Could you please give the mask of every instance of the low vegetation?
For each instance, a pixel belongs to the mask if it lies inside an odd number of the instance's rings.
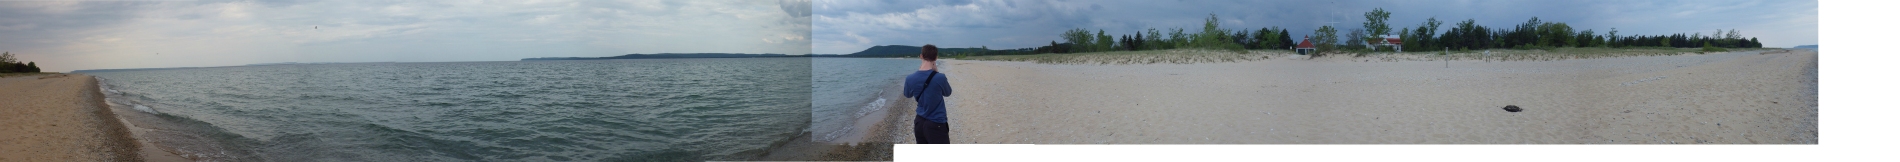
[[[1244,52],[1236,52],[1224,49],[1170,49],[1168,50],[1124,51],[1043,54],[1025,55],[968,56],[961,59],[1003,61],[1021,61],[1048,64],[1155,64],[1160,63],[1179,64],[1230,62],[1261,60],[1277,56],[1282,56],[1295,54],[1289,51],[1269,50],[1248,50]]]
[[[14,55],[9,52],[0,53],[0,73],[38,73],[41,71],[37,64],[33,62],[22,63],[17,60]]]
[[[1630,56],[1676,55],[1690,53],[1727,52],[1730,48],[1744,50],[1761,49],[1759,39],[1742,36],[1738,30],[1715,30],[1713,34],[1630,35],[1621,33],[1615,28],[1600,33],[1590,29],[1578,30],[1563,22],[1547,21],[1534,17],[1520,24],[1506,27],[1489,27],[1480,25],[1472,19],[1454,22],[1441,21],[1435,17],[1427,19],[1415,27],[1393,27],[1388,20],[1394,13],[1376,8],[1365,14],[1366,18],[1361,27],[1345,29],[1335,26],[1321,26],[1309,34],[1291,32],[1276,26],[1253,29],[1226,29],[1221,26],[1219,16],[1209,14],[1199,32],[1189,32],[1180,28],[1161,30],[1150,28],[1117,37],[1102,29],[1072,29],[1058,35],[1064,42],[1051,41],[1048,46],[1002,50],[990,50],[986,47],[975,50],[949,52],[944,56],[959,59],[1021,61],[1055,64],[1134,64],[1224,62],[1264,59],[1276,54],[1289,53],[1302,41],[1313,43],[1316,51],[1306,58],[1360,57],[1375,57],[1384,60],[1439,60],[1446,59],[1523,60],[1551,60]],[[1397,45],[1379,44],[1388,38],[1399,40]],[[1306,35],[1312,38],[1293,39],[1292,35]],[[1484,51],[1492,51],[1491,55],[1485,55]]]
[[[1360,53],[1355,55],[1377,61],[1432,61],[1449,59],[1454,60],[1520,61],[1552,61],[1559,60],[1643,56],[1665,56],[1691,54],[1711,54],[1708,52],[1727,52],[1726,48],[1719,51],[1709,51],[1705,48],[1636,47],[1620,48],[1590,47],[1545,47],[1547,48],[1514,49],[1466,50],[1398,52],[1384,52]],[[1739,50],[1745,51],[1762,50],[1769,50],[1769,48],[1744,48]]]
[[[45,74],[61,74],[59,73],[0,73],[0,78],[14,77],[19,76],[33,76]]]
[[[1383,61],[1434,61],[1447,60],[1526,61],[1553,61],[1558,60],[1642,56],[1665,56],[1691,54],[1705,54],[1709,52],[1725,52],[1729,50],[1714,51],[1694,48],[1642,47],[1615,48],[1598,47],[1546,47],[1542,48],[1514,49],[1468,50],[1391,52],[1351,51],[1353,50],[1329,52],[1331,56],[1316,56],[1329,57],[1354,58],[1358,60]],[[1019,61],[1046,64],[1115,65],[1122,64],[1181,64],[1235,62],[1262,60],[1274,58],[1312,58],[1281,50],[1248,50],[1244,52],[1233,52],[1228,50],[1208,49],[1171,49],[1166,50],[1090,52],[1082,53],[1063,53],[1020,55],[963,56],[955,59],[996,61]],[[1738,51],[1771,50],[1766,48],[1742,48]]]
[[[1702,51],[1701,51],[1697,53],[1712,52],[1727,52],[1728,50],[1724,48],[1716,47],[1713,46],[1708,43],[1704,43],[1704,46],[1702,47]]]

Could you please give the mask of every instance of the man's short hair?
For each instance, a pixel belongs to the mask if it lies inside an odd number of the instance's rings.
[[[933,45],[929,44],[927,44],[922,47],[922,53],[920,57],[921,58],[926,61],[935,61],[937,58],[937,47]]]

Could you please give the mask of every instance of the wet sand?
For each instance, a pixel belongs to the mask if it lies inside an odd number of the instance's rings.
[[[755,160],[782,161],[888,161],[892,160],[893,145],[901,143],[915,143],[911,138],[909,119],[913,118],[915,101],[901,96],[901,83],[884,88],[880,97],[887,99],[878,111],[873,111],[856,121],[854,130],[850,134],[831,141],[814,141],[809,132],[782,144],[777,144],[767,153]]]
[[[1493,61],[1475,60],[1368,62],[1348,56],[1316,58],[1298,56],[1232,63],[1121,65],[1056,65],[1019,62],[951,60],[947,64],[958,68],[948,72],[957,94],[949,99],[952,143],[1059,144],[1587,144],[1818,144],[1817,53],[1810,51],[1759,50],[1722,53],[1534,61]],[[1522,112],[1503,111],[1508,104],[1523,108]]]
[[[104,103],[103,96],[98,91],[97,82],[92,76],[73,74],[44,74],[0,78],[0,127],[6,127],[0,133],[0,161],[145,161],[139,156],[140,146],[130,135]]]

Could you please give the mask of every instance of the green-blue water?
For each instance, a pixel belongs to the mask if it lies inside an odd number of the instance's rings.
[[[149,118],[127,118],[141,127],[153,128],[160,145],[215,160],[248,161],[660,161],[741,160],[761,155],[774,144],[791,140],[806,129],[811,119],[811,58],[748,58],[744,59],[685,59],[424,63],[370,63],[254,66],[159,70],[79,72],[102,78],[102,86],[114,108],[144,111]]]

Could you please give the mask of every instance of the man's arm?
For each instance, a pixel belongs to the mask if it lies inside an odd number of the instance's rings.
[[[948,83],[948,79],[947,74],[941,74],[944,75],[941,85],[943,86],[942,89],[943,92],[942,95],[948,97],[946,96],[951,96],[952,92],[952,88],[950,84]]]
[[[913,98],[918,96],[914,96],[911,94],[916,94],[916,91],[912,90],[911,79],[907,76],[904,83],[903,81],[902,93],[901,95],[906,98]],[[920,87],[917,91],[921,91]]]

